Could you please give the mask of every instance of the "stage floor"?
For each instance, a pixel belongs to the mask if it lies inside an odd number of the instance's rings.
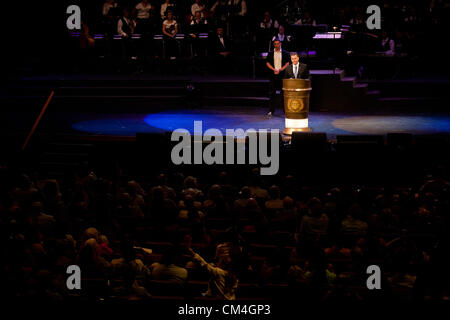
[[[220,129],[224,134],[226,129],[279,129],[281,132],[284,128],[284,116],[281,112],[270,118],[265,115],[266,110],[255,108],[244,110],[220,108],[222,109],[186,110],[170,111],[145,114],[88,115],[86,119],[72,122],[71,128],[78,132],[99,135],[124,136],[133,136],[137,133],[157,133],[171,131],[181,128],[187,129],[193,134],[194,121],[202,121],[203,131],[212,128]],[[313,132],[325,132],[330,140],[335,139],[336,135],[353,135],[357,134],[380,135],[395,132],[418,134],[450,133],[450,115],[427,115],[423,114],[393,115],[371,115],[310,112],[309,125]]]
[[[284,114],[280,111],[274,116],[269,119],[266,115],[267,109],[254,107],[245,109],[234,107],[226,107],[214,108],[210,107],[196,110],[177,110],[157,111],[150,113],[98,113],[60,112],[51,111],[46,113],[38,127],[36,134],[65,134],[77,136],[98,136],[114,139],[120,137],[131,139],[138,133],[161,133],[183,128],[193,132],[194,121],[202,121],[202,131],[212,128],[220,129],[225,135],[225,129],[279,129],[281,132],[284,128]],[[325,132],[329,140],[334,140],[337,135],[354,135],[358,134],[383,135],[393,132],[400,132],[416,134],[450,134],[450,113],[440,114],[371,114],[310,112],[309,125],[313,132]],[[2,136],[8,136],[14,133],[19,136],[26,136],[38,115],[34,113],[27,113],[9,112],[6,118],[2,119]]]

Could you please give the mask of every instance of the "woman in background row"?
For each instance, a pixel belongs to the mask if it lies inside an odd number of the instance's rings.
[[[164,38],[166,51],[165,53],[166,57],[170,57],[171,59],[175,59],[177,55],[177,50],[178,52],[177,45],[178,47],[177,41],[175,38],[178,31],[178,26],[177,22],[174,18],[173,12],[169,11],[167,14],[167,19],[163,21],[162,27],[162,31],[164,35]]]

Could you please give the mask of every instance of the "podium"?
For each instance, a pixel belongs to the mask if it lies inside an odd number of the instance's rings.
[[[311,131],[308,125],[309,102],[310,98],[311,84],[309,79],[283,79],[284,104],[285,116],[285,128],[283,134],[290,135],[294,132],[307,132]]]

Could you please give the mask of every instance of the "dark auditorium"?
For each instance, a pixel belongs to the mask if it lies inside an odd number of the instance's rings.
[[[283,319],[281,312],[289,313],[286,319],[301,319],[305,307],[317,304],[337,304],[350,307],[368,303],[444,303],[450,301],[450,70],[448,43],[450,28],[450,0],[110,0],[6,1],[3,5],[0,102],[0,300],[24,303],[47,303],[141,305],[168,319]]]

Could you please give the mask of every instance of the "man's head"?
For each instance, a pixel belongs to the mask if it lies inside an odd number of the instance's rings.
[[[281,41],[279,39],[275,39],[273,42],[273,46],[276,51],[280,50],[281,48]]]
[[[279,32],[277,32],[281,35],[283,35],[285,30],[285,27],[282,25],[280,25],[279,28]]]
[[[222,27],[218,27],[217,30],[217,35],[222,36],[223,36],[224,32],[224,29]]]
[[[291,56],[291,61],[293,65],[297,65],[299,62],[299,57],[298,53],[294,52],[292,54],[291,52],[290,58]]]
[[[196,20],[200,20],[201,18],[201,12],[197,10],[195,13],[195,18]]]

